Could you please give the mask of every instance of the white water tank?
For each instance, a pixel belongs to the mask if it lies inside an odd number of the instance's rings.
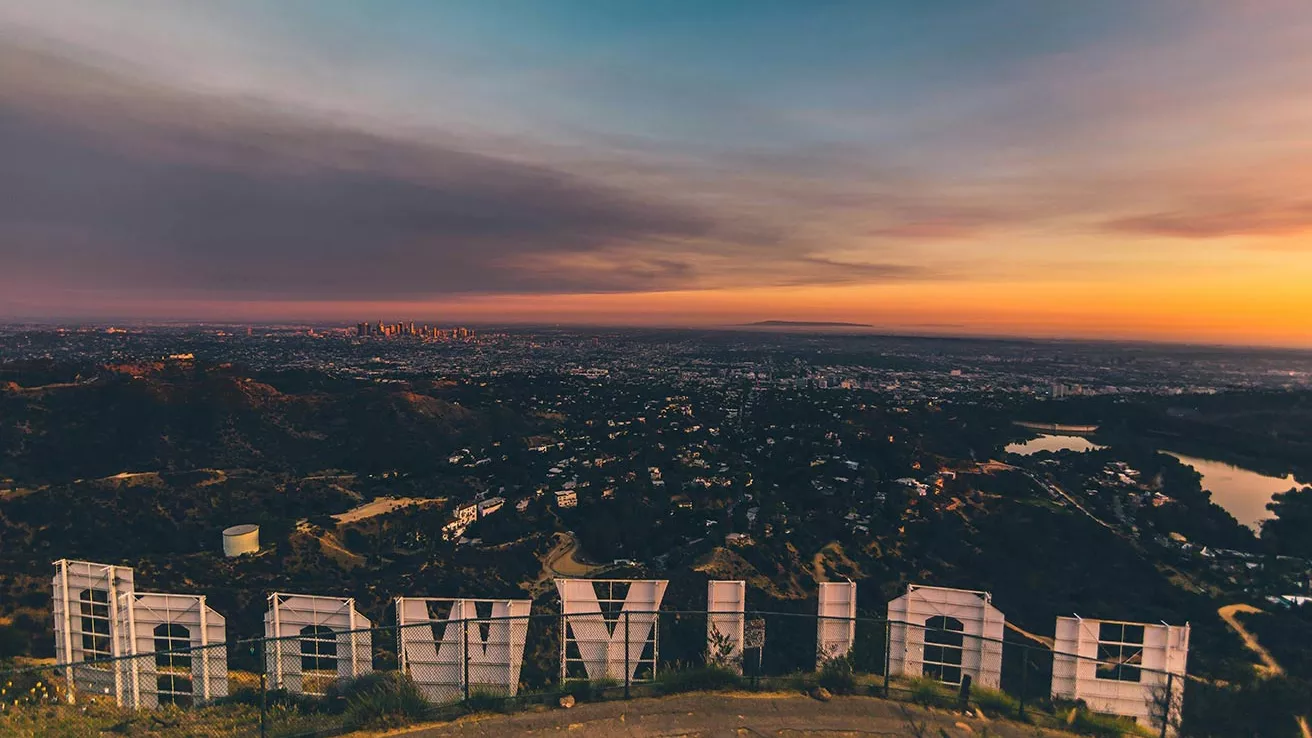
[[[251,523],[229,527],[223,531],[223,548],[225,556],[234,557],[250,553],[255,553],[259,551],[259,526]]]

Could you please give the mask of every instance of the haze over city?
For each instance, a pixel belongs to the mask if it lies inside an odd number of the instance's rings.
[[[857,321],[888,331],[1310,346],[1312,330],[1312,12],[1301,2],[1115,2],[1077,4],[1034,2],[692,2],[688,3],[0,2],[0,319],[354,320],[387,314],[466,322],[714,326],[762,320]]]

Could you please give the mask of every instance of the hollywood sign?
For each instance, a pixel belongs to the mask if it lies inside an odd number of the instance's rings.
[[[121,705],[136,708],[201,703],[228,695],[225,620],[198,595],[136,593],[131,568],[89,562],[60,560],[53,581],[56,658],[64,665],[70,701],[77,692],[110,695]],[[532,604],[530,600],[397,597],[395,601],[398,663],[431,702],[447,702],[475,691],[510,696],[517,694]],[[1092,710],[1126,716],[1157,729],[1167,693],[1171,711],[1179,710],[1185,680],[1189,627],[1059,617],[1056,627],[1052,697],[1084,701]],[[888,604],[888,674],[932,678],[945,683],[1000,687],[1005,617],[987,592],[913,585]],[[668,581],[556,579],[561,604],[559,679],[642,681],[654,678],[659,660],[659,613]],[[372,622],[357,610],[353,598],[272,593],[265,616],[265,673],[272,687],[305,694],[322,694],[333,681],[372,672]],[[741,672],[743,650],[763,647],[745,640],[746,587],[743,581],[710,581],[707,588],[707,661]],[[817,607],[816,666],[851,653],[856,641],[856,583],[828,582],[820,584]]]

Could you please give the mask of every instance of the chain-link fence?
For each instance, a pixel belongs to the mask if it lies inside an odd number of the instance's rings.
[[[509,616],[471,612],[355,630],[303,625],[293,635],[192,646],[186,634],[162,626],[128,655],[104,656],[80,663],[0,667],[0,736],[249,736],[276,737],[340,735],[357,728],[403,724],[485,709],[510,710],[533,702],[552,703],[565,694],[582,701],[707,689],[816,690],[891,698],[947,708],[980,708],[989,714],[1074,727],[1107,719],[1077,708],[1079,701],[1138,718],[1140,727],[1125,730],[1167,735],[1178,719],[1185,677],[1146,667],[1134,632],[1121,631],[1115,650],[1100,641],[1095,653],[1056,653],[1030,639],[992,639],[970,634],[949,617],[914,624],[871,617],[837,618],[782,612],[620,611],[598,614]]]

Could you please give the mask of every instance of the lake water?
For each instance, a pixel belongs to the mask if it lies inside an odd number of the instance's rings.
[[[1212,500],[1232,514],[1239,522],[1256,530],[1261,520],[1271,517],[1265,506],[1274,494],[1298,486],[1293,476],[1277,477],[1262,474],[1221,462],[1191,457],[1168,451],[1163,451],[1197,470],[1202,475],[1201,486],[1212,493]]]
[[[1082,452],[1093,450],[1099,450],[1105,447],[1093,443],[1083,436],[1052,434],[1041,434],[1037,438],[1022,442],[1012,443],[1005,447],[1005,452],[1023,455],[1029,455],[1042,451],[1049,451],[1053,452],[1067,450]]]

